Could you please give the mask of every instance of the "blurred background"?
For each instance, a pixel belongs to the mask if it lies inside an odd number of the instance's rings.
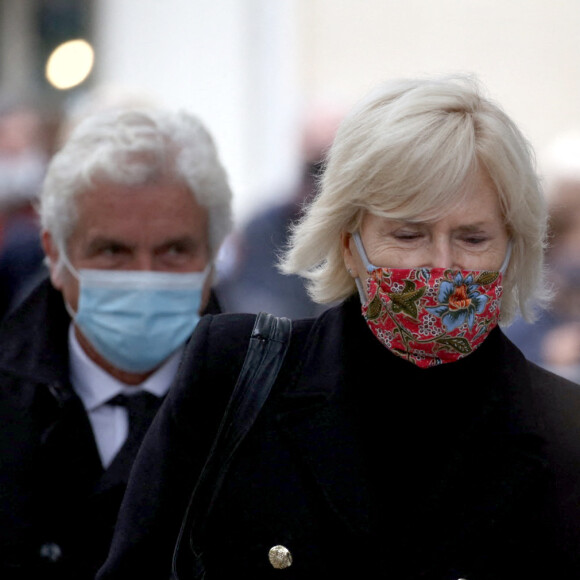
[[[476,74],[490,93],[518,123],[537,151],[539,170],[568,230],[580,229],[580,221],[561,209],[574,206],[580,196],[580,8],[579,0],[237,0],[0,0],[0,213],[5,216],[0,225],[0,248],[29,231],[31,218],[25,203],[35,196],[46,160],[78,119],[99,108],[121,104],[156,105],[186,109],[200,116],[214,136],[235,193],[236,233],[223,251],[221,269],[224,279],[243,287],[239,274],[249,271],[248,263],[271,262],[283,244],[286,225],[297,216],[297,207],[311,192],[321,156],[344,110],[377,83],[391,77],[463,72]],[[254,310],[264,305],[264,296],[255,295],[256,304],[239,304],[226,297],[228,308]],[[280,294],[285,288],[261,283],[265,295]],[[311,314],[315,310],[278,310],[275,304],[269,309],[282,314]],[[569,266],[580,239],[568,236],[575,243],[562,261]],[[268,246],[269,254],[251,259],[253,246]],[[11,268],[25,268],[26,259],[37,260],[38,255],[13,260]],[[289,284],[286,302],[303,288]],[[566,197],[557,197],[565,180]],[[267,275],[256,270],[253,278]]]
[[[462,71],[476,73],[490,92],[520,125],[541,155],[559,134],[580,127],[580,5],[578,0],[352,0],[0,0],[0,95],[32,101],[54,117],[48,121],[55,124],[63,113],[69,114],[89,92],[101,92],[101,100],[120,98],[122,94],[196,112],[214,133],[237,197],[235,207],[238,222],[247,219],[264,201],[283,194],[298,177],[301,151],[301,123],[307,107],[348,106],[379,81],[392,77]],[[46,66],[54,50],[68,41],[83,39],[88,45],[77,44],[54,65],[52,82],[46,79]]]

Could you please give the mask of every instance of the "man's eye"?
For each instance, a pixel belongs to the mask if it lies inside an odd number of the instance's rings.
[[[101,255],[108,256],[116,256],[121,254],[125,252],[126,250],[123,246],[117,245],[107,245],[109,246],[104,246],[100,251]]]
[[[179,255],[183,255],[181,254],[187,253],[187,248],[182,244],[174,244],[166,248],[166,254],[174,256]]]

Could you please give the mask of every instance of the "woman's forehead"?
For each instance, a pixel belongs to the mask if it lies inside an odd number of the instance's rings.
[[[402,220],[410,222],[431,222],[439,220],[454,212],[470,213],[501,216],[501,203],[496,187],[485,170],[477,170],[467,177],[459,187],[446,187],[441,184],[427,184],[423,187],[417,187],[399,191],[384,191],[381,195],[375,196],[371,203],[367,207],[365,212],[391,219]]]
[[[467,231],[474,231],[479,229],[504,223],[504,218],[498,196],[494,189],[482,189],[462,196],[458,196],[449,203],[443,204],[432,204],[431,208],[420,204],[412,204],[406,207],[400,207],[394,210],[388,210],[378,211],[371,209],[365,212],[361,221],[365,222],[372,221],[386,228],[398,227],[406,225],[420,227],[443,223],[454,229],[461,229]]]

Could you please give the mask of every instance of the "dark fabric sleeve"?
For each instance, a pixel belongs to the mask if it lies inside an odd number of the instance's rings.
[[[203,317],[188,345],[176,380],[145,438],[136,460],[119,516],[109,556],[97,577],[101,580],[136,578],[140,577],[166,579],[170,577],[173,549],[192,490],[216,431],[224,409],[242,364],[255,316],[249,315],[210,316]]]

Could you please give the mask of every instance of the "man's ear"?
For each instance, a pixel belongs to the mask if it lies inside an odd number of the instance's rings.
[[[51,234],[47,230],[43,230],[41,236],[42,247],[47,258],[50,277],[52,284],[57,290],[61,290],[62,286],[62,273],[61,268],[59,265],[59,259],[60,255],[57,244],[55,242]]]

